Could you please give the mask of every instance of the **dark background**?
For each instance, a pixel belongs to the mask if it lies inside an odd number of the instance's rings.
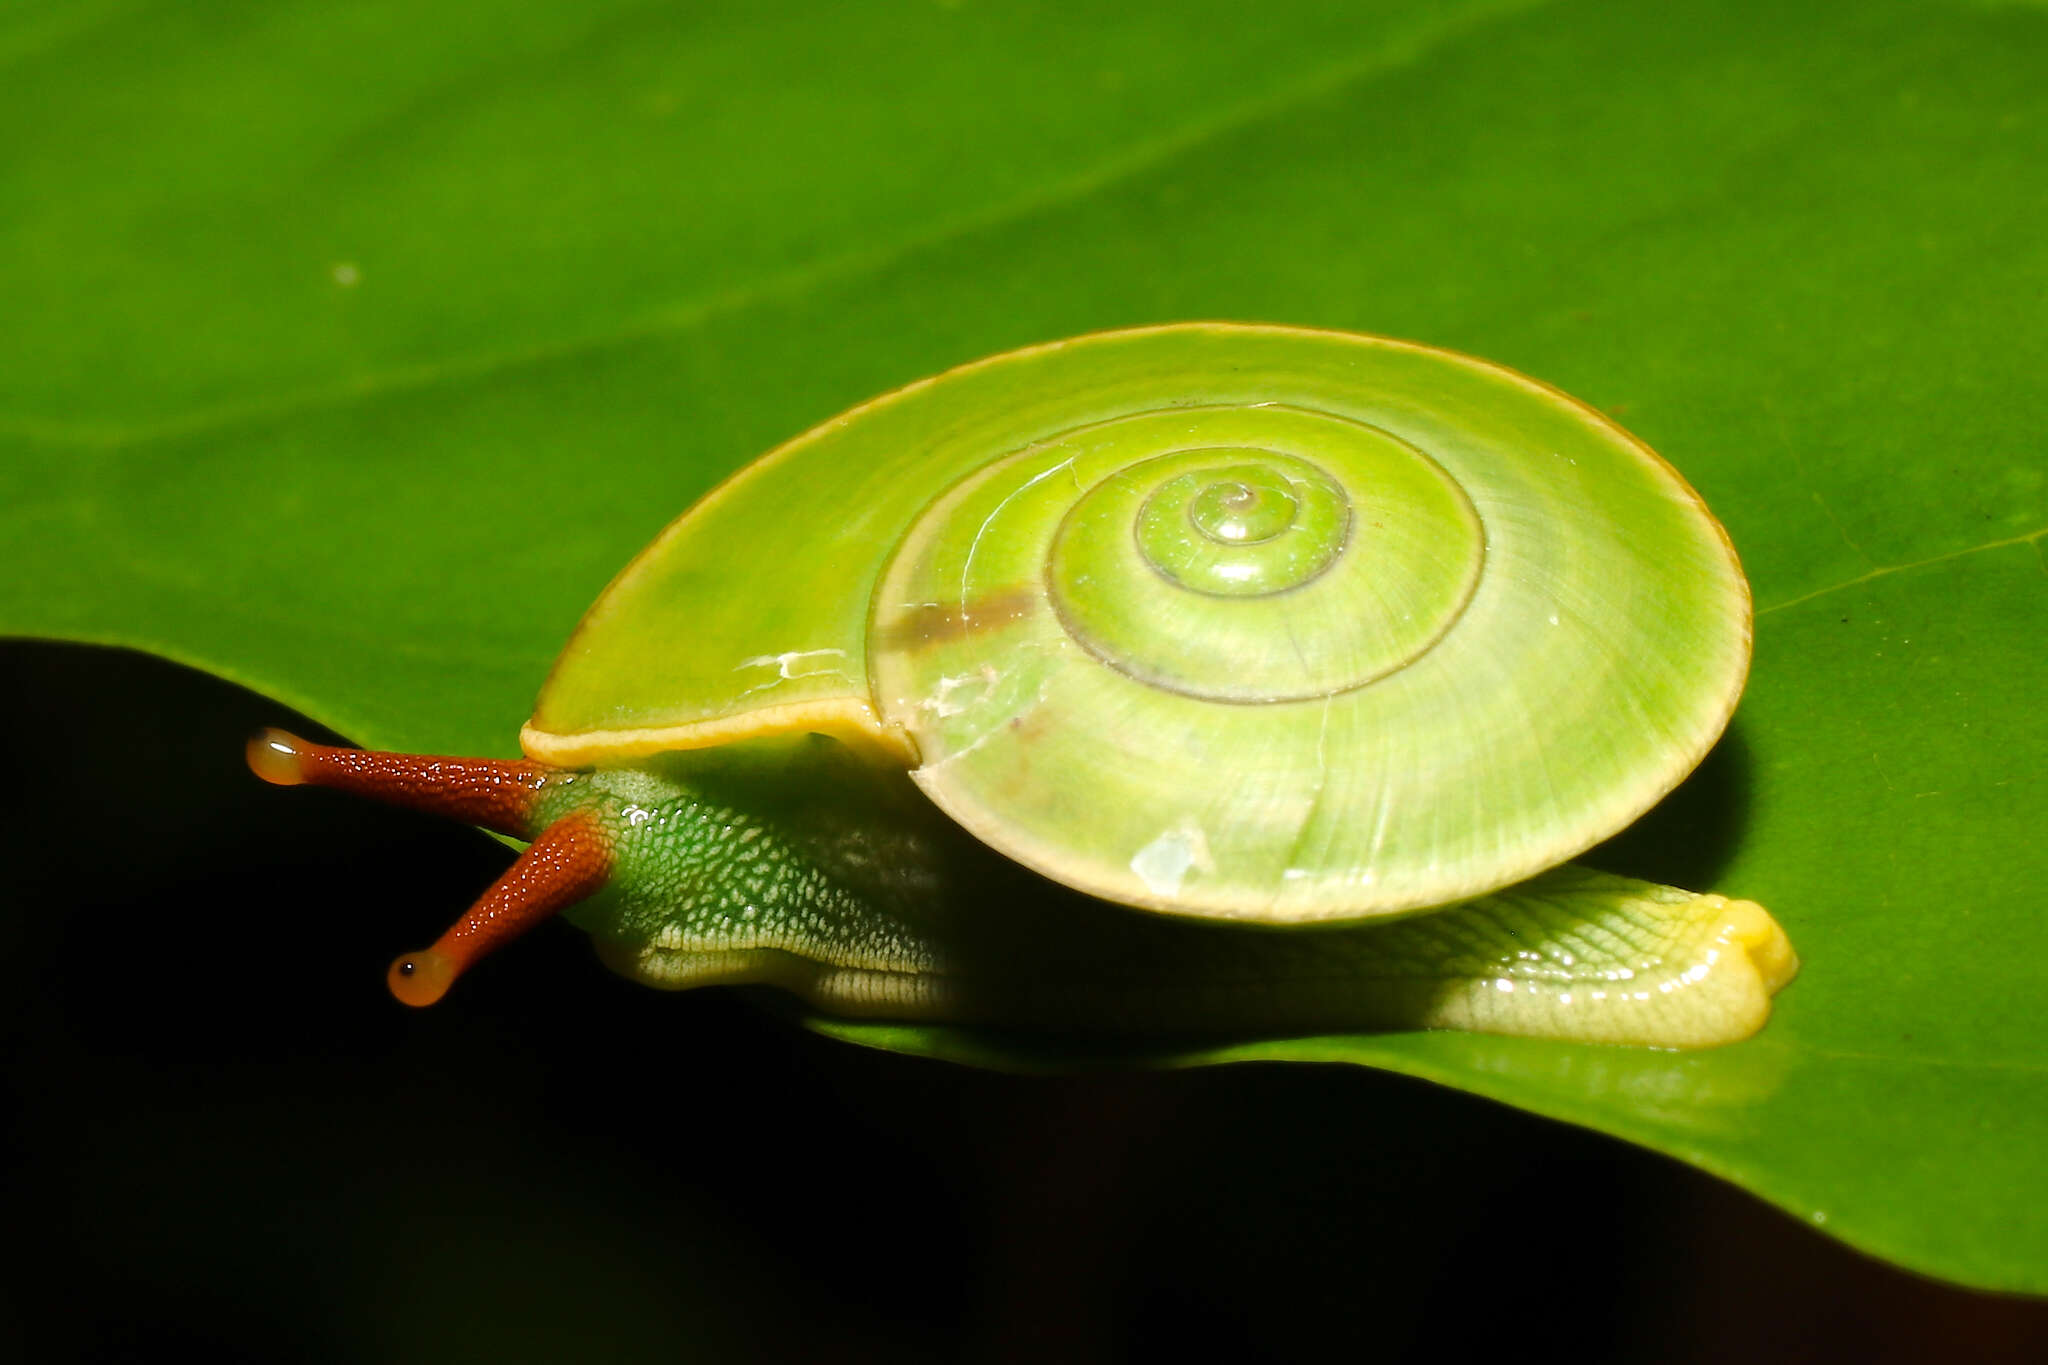
[[[1866,1260],[1727,1186],[1657,1156],[1455,1092],[1354,1067],[1240,1066],[1183,1073],[1020,1078],[865,1051],[812,1036],[728,991],[666,996],[610,976],[568,927],[550,924],[473,974],[437,1009],[411,1012],[386,997],[381,972],[394,953],[430,941],[510,859],[476,833],[316,791],[265,788],[241,767],[241,742],[262,723],[321,729],[220,681],[128,652],[0,643],[8,806],[4,819],[8,1210],[18,1271],[0,1282],[0,1324],[33,1360],[152,1358],[185,1347],[225,1360],[676,1359],[1304,1359],[1334,1344],[1353,1358],[1410,1360],[1560,1349],[1579,1360],[2015,1360],[2048,1358],[2048,1304],[1965,1293]]]

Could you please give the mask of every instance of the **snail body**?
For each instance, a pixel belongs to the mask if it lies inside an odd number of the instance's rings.
[[[613,581],[566,645],[521,736],[525,765],[361,755],[274,736],[252,743],[252,764],[272,779],[323,781],[447,809],[535,843],[441,945],[394,965],[393,989],[423,1003],[532,905],[572,910],[614,966],[660,986],[743,980],[781,985],[834,1012],[1052,1027],[1216,1030],[1444,1026],[1677,1046],[1726,1041],[1759,1027],[1795,959],[1761,908],[1579,869],[1566,861],[1628,824],[1689,773],[1727,725],[1749,664],[1749,594],[1725,534],[1671,467],[1590,408],[1496,365],[1405,342],[1288,328],[1197,324],[1101,334],[990,358],[872,401],[769,453],[691,508]]]

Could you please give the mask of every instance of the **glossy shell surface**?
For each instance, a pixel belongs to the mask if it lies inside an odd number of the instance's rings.
[[[1509,370],[1467,356],[1385,338],[1237,324],[1192,324],[1090,335],[979,361],[872,401],[770,452],[688,511],[629,566],[594,605],[557,664],[523,738],[535,758],[597,764],[792,730],[822,730],[905,764],[936,803],[988,843],[1059,881],[1134,906],[1216,917],[1299,923],[1411,912],[1486,893],[1570,858],[1634,820],[1692,769],[1725,727],[1748,668],[1750,597],[1726,535],[1671,467],[1593,409]]]

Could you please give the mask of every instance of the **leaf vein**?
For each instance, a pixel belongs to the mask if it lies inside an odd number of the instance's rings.
[[[1958,559],[1987,551],[2024,544],[2032,545],[2038,558],[2042,553],[2040,542],[2048,533],[2048,526],[2031,532],[1987,542],[1910,562],[1876,567],[1856,577],[1829,585],[1757,610],[1755,614],[1759,618],[1779,612],[1885,577]],[[2048,560],[2044,560],[2044,572],[2048,572]]]

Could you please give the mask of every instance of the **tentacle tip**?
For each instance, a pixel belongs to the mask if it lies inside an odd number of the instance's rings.
[[[387,984],[393,996],[409,1006],[422,1007],[432,1005],[442,998],[459,973],[457,965],[449,956],[435,949],[430,948],[402,956],[393,962],[387,973]]]
[[[307,780],[305,760],[309,746],[308,742],[284,730],[272,727],[263,729],[249,739],[245,749],[246,763],[256,776],[269,783],[282,786],[299,785]]]

